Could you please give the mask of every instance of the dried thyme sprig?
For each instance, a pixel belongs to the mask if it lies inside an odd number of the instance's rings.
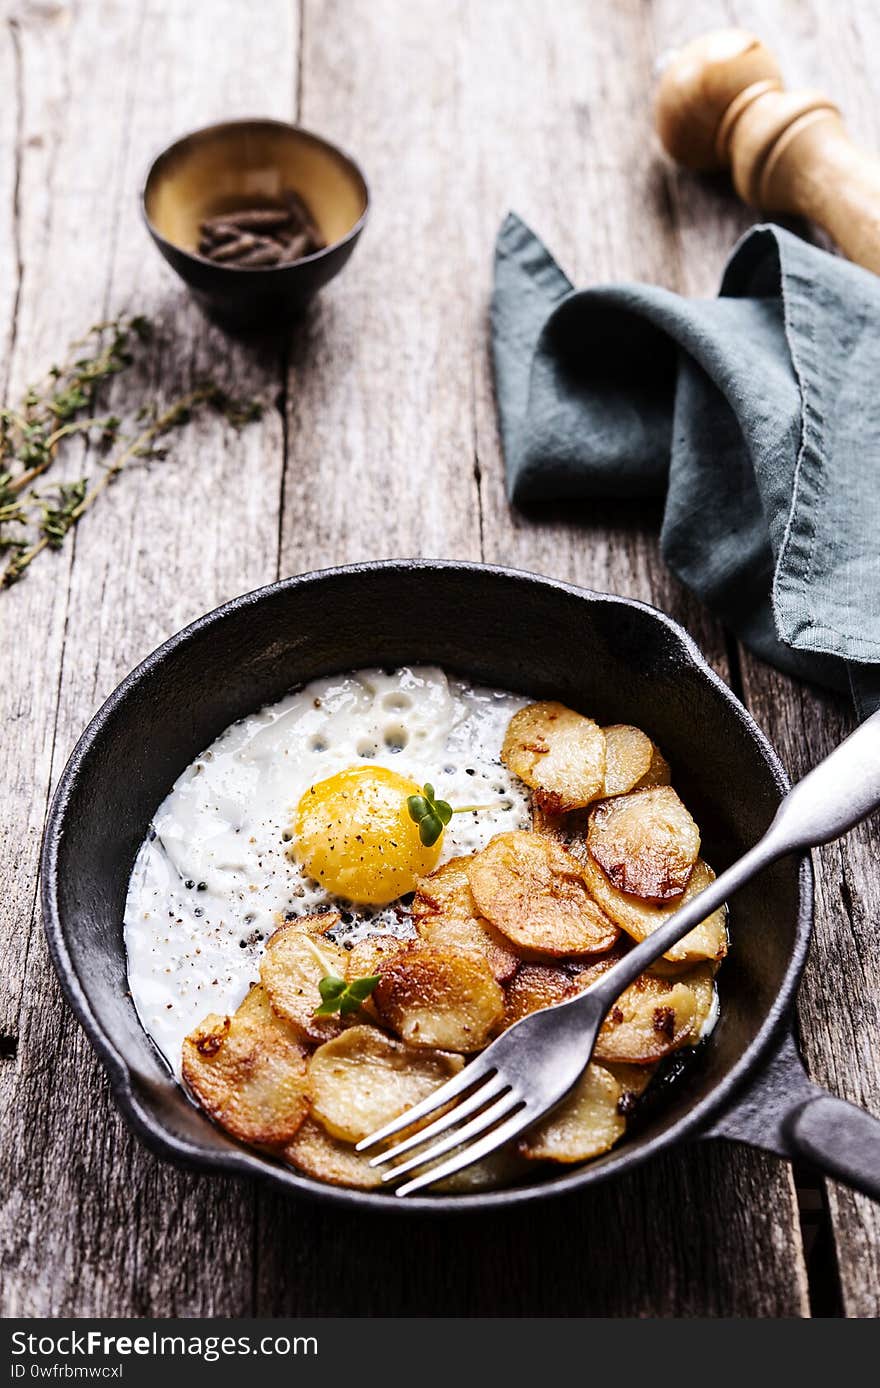
[[[75,433],[88,433],[97,428],[106,444],[114,441],[120,421],[110,414],[101,418],[82,417],[85,412],[91,414],[99,386],[131,365],[136,345],[148,342],[152,336],[152,326],[143,315],[123,316],[93,326],[84,338],[72,343],[70,358],[61,365],[53,365],[42,382],[28,388],[18,406],[0,408],[0,461],[10,468],[18,463],[22,471],[9,479],[14,493],[20,492],[51,466],[59,441]]]
[[[262,409],[258,401],[238,401],[212,383],[208,383],[175,401],[161,413],[156,414],[153,407],[142,408],[141,415],[155,415],[148,426],[142,429],[109,464],[96,484],[89,489],[88,478],[60,486],[53,507],[38,497],[41,509],[38,540],[28,548],[18,549],[0,577],[0,589],[16,582],[39,554],[46,548],[59,549],[67,533],[86,513],[133,459],[164,457],[167,451],[156,445],[163,436],[189,422],[197,408],[207,406],[216,410],[237,427],[260,417]]]
[[[16,582],[44,549],[60,549],[68,533],[133,459],[165,457],[159,439],[184,424],[201,408],[214,408],[237,428],[261,416],[260,402],[236,400],[212,382],[206,382],[160,411],[156,404],[141,404],[134,413],[134,434],[125,440],[119,414],[96,415],[93,408],[99,386],[131,365],[136,347],[150,341],[154,333],[148,320],[139,314],[95,325],[81,342],[73,344],[71,359],[62,366],[53,366],[40,386],[29,388],[19,406],[0,408],[0,555],[9,556],[0,576],[0,590]],[[47,494],[27,489],[55,463],[61,443],[79,433],[107,452],[116,444],[123,445],[94,486],[85,478],[61,484]]]

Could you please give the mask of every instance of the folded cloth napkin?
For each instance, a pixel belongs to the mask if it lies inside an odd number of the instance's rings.
[[[495,381],[509,492],[517,505],[539,498],[665,497],[660,548],[669,567],[752,649],[786,672],[853,694],[860,716],[880,705],[880,278],[773,225],[757,226],[734,248],[716,300],[687,299],[660,287],[629,283],[576,291],[544,246],[521,220],[510,214],[498,234],[491,325]]]

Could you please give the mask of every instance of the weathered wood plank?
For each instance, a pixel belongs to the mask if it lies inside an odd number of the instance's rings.
[[[880,987],[880,942],[873,924],[880,915],[880,884],[876,870],[877,828],[868,824],[816,855],[816,935],[798,1001],[802,1044],[814,1079],[880,1115],[880,1064],[876,1044]],[[788,85],[821,89],[839,103],[854,137],[873,148],[880,148],[880,126],[871,56],[880,35],[880,16],[873,7],[856,4],[830,7],[819,3],[752,3],[737,4],[735,21],[757,33],[779,56]],[[794,776],[800,776],[852,728],[852,716],[843,701],[800,686],[742,652],[744,696]],[[714,293],[727,247],[755,218],[731,195],[724,180],[700,180],[669,170],[685,293]],[[873,1203],[833,1183],[826,1184],[844,1314],[863,1317],[880,1315],[880,1209]],[[675,44],[719,22],[716,6],[663,2],[652,10],[659,49]],[[833,980],[834,1002],[829,999],[829,980]]]
[[[0,363],[0,380],[5,398],[15,344],[19,282],[19,262],[18,189],[21,157],[20,142],[23,131],[23,99],[20,87],[20,40],[17,28],[7,25],[0,48],[0,87],[7,95],[0,107],[0,141],[8,156],[0,162],[0,329],[2,348]]]
[[[658,216],[658,172],[646,148],[642,114],[652,58],[642,5],[614,5],[599,23],[578,4],[489,3],[408,7],[373,3],[306,6],[303,118],[353,143],[378,194],[376,219],[349,283],[340,284],[331,322],[337,338],[343,313],[365,332],[334,367],[325,361],[338,345],[314,335],[291,388],[301,478],[284,525],[288,567],[304,565],[294,551],[304,516],[314,514],[326,560],[409,552],[461,554],[504,562],[651,599],[681,615],[723,669],[723,638],[661,567],[646,519],[607,506],[569,521],[542,515],[539,524],[509,513],[504,497],[486,354],[486,305],[493,233],[510,203],[533,221],[579,280],[638,275],[668,280],[676,243]],[[754,1155],[714,1149],[682,1152],[625,1182],[556,1206],[454,1225],[332,1217],[262,1192],[257,1306],[270,1314],[316,1312],[329,1305],[353,1314],[803,1315],[808,1304],[792,1186],[785,1167]],[[320,515],[346,487],[358,498],[337,503],[333,527]],[[318,432],[321,479],[307,457]],[[476,483],[480,488],[483,543],[478,543]],[[423,509],[441,507],[424,524]]]
[[[28,580],[4,595],[0,611],[0,648],[4,652],[2,690],[4,724],[15,732],[0,742],[0,777],[2,781],[0,927],[4,964],[0,986],[3,1031],[8,1038],[0,1066],[0,1098],[4,1136],[2,1151],[3,1301],[8,1311],[44,1305],[52,1294],[43,1270],[55,1260],[65,1265],[70,1235],[43,1244],[37,1232],[53,1201],[54,1167],[47,1166],[44,1196],[39,1154],[51,1117],[45,1066],[21,1038],[21,1013],[33,1000],[26,996],[25,976],[29,960],[43,949],[35,914],[36,866],[51,769],[71,559],[70,549],[30,573]],[[6,385],[15,398],[29,380],[41,375],[69,340],[102,315],[105,276],[93,272],[109,251],[113,214],[108,205],[77,195],[70,176],[84,139],[82,103],[70,111],[64,95],[77,86],[75,71],[87,67],[94,34],[69,24],[69,12],[18,6],[1,34],[7,65],[12,67],[11,105],[16,117],[11,215],[14,298]],[[111,47],[102,97],[107,120],[121,122],[124,104],[125,65],[122,58],[130,27],[116,23],[104,42]],[[94,188],[111,179],[115,151],[102,141],[87,167]],[[69,1014],[54,1000],[47,1017],[53,1031],[46,1055],[52,1056],[72,1030]],[[24,1138],[17,1124],[31,1110],[31,1127]],[[71,293],[68,276],[78,287]]]
[[[31,659],[23,652],[20,705],[34,749],[16,781],[15,842],[31,816],[35,851],[49,777],[56,778],[81,726],[128,668],[175,628],[229,596],[275,577],[283,445],[283,425],[272,401],[281,384],[280,359],[269,349],[253,354],[208,326],[149,247],[138,221],[135,193],[150,153],[172,135],[222,114],[258,111],[290,117],[295,102],[298,15],[286,0],[262,7],[259,23],[232,0],[209,6],[88,4],[24,43],[28,91],[63,94],[32,119],[52,153],[48,168],[31,168],[28,146],[23,214],[29,227],[20,337],[29,354],[24,374],[106,310],[147,311],[160,326],[161,340],[146,365],[140,386],[168,401],[208,373],[240,394],[269,392],[270,406],[262,426],[238,436],[215,418],[203,418],[175,438],[170,460],[133,469],[78,528],[75,546],[59,559],[48,556],[8,598],[25,605],[14,629],[32,633]],[[61,1001],[32,912],[35,873],[31,858],[14,887],[14,924],[29,944],[21,1009],[18,1062],[6,1112],[2,1189],[18,1192],[3,1206],[5,1314],[98,1315],[246,1314],[251,1308],[252,1192],[248,1186],[179,1174],[146,1153],[118,1120],[91,1050]],[[50,690],[37,708],[30,685],[57,679],[61,642],[46,639],[52,595],[68,628],[59,690]],[[48,208],[49,244],[38,235]]]
[[[47,788],[78,729],[125,668],[186,618],[275,573],[281,422],[272,416],[257,436],[228,437],[215,423],[193,432],[180,465],[198,478],[195,489],[155,470],[127,478],[107,509],[83,525],[70,578],[70,627],[56,733],[55,702],[69,599],[65,558],[36,569],[0,614],[12,631],[39,630],[38,660],[2,690],[22,733],[2,770],[13,789],[0,909],[8,936],[2,1026],[23,1029],[18,1064],[0,1061],[0,1089],[13,1149],[44,1154],[3,1207],[5,1313],[95,1314],[314,1313],[805,1314],[806,1292],[790,1182],[778,1164],[720,1149],[684,1153],[590,1199],[466,1226],[346,1220],[245,1187],[173,1173],[140,1150],[109,1108],[97,1066],[58,997],[31,921],[35,856]],[[485,555],[650,599],[678,614],[723,671],[724,639],[659,566],[648,517],[607,506],[572,520],[512,517],[505,507],[484,348],[491,234],[509,203],[531,219],[579,282],[637,275],[701,293],[714,290],[726,246],[750,218],[727,194],[663,176],[647,145],[644,121],[654,50],[704,24],[693,5],[661,4],[652,34],[644,7],[626,3],[598,17],[571,3],[551,7],[492,0],[475,6],[306,3],[303,120],[342,140],[363,159],[377,202],[372,224],[351,266],[293,338],[287,385],[288,448],[280,571],[393,552],[480,556],[480,498]],[[130,198],[148,150],[179,129],[235,110],[289,111],[297,64],[294,8],[280,3],[256,25],[228,3],[206,23],[199,7],[98,7],[90,14],[24,7],[20,37],[24,67],[40,76],[23,105],[20,220],[27,249],[12,383],[24,381],[71,335],[140,280],[137,307],[153,307],[183,349],[153,365],[159,390],[171,393],[208,364],[242,388],[272,376],[271,357],[255,361],[201,324],[139,239]],[[843,75],[863,71],[866,15],[841,26],[811,5],[737,6],[742,22],[776,26]],[[846,1310],[870,1315],[879,1243],[873,1208],[831,1189]],[[809,1053],[816,1075],[876,1107],[875,1060],[863,1051],[864,1093],[854,1086],[850,1046],[866,1047],[872,1017],[831,1015],[818,989],[808,1008],[822,1017],[822,1053]],[[796,751],[802,717],[818,739],[818,705],[745,667],[747,689],[760,718]],[[844,865],[855,945],[848,956],[847,990],[869,957],[874,903],[864,854]],[[62,233],[82,222],[83,174],[75,166],[85,148],[89,189],[114,187],[113,198],[90,209],[89,237],[71,248]],[[103,129],[131,130],[118,144],[89,136],[98,91]],[[219,490],[247,508],[216,519]],[[872,118],[866,80],[857,100],[866,135]],[[830,921],[837,877],[819,888]],[[145,524],[131,529],[133,490]],[[3,215],[13,215],[6,184],[0,181]],[[634,1252],[620,1269],[621,1240]]]
[[[365,168],[373,199],[370,221],[348,269],[324,293],[293,339],[288,386],[289,447],[280,570],[289,574],[339,561],[407,554],[460,557],[477,553],[479,529],[471,474],[461,463],[471,455],[470,374],[467,329],[471,291],[462,262],[463,217],[454,181],[466,132],[456,127],[458,75],[455,37],[464,24],[462,2],[409,6],[390,0],[372,5],[332,0],[305,5],[302,122],[353,151]]]
[[[553,7],[557,25],[552,86],[557,126],[545,132],[548,83],[535,82],[530,93],[525,52],[516,96],[528,104],[506,138],[501,126],[481,146],[492,154],[482,182],[492,195],[483,199],[484,221],[479,240],[486,244],[506,202],[524,197],[536,208],[535,224],[555,249],[565,235],[572,245],[572,259],[562,261],[578,284],[618,279],[650,279],[675,287],[679,272],[677,246],[669,228],[660,170],[646,128],[655,54],[645,6],[615,6],[613,24],[591,24],[588,40],[577,42],[578,7]],[[720,1153],[688,1152],[655,1175],[665,1200],[652,1195],[653,1171],[645,1172],[646,1202],[651,1211],[646,1257],[657,1266],[666,1247],[679,1248],[684,1261],[667,1266],[669,1304],[687,1315],[687,1286],[697,1284],[708,1306],[727,1306],[727,1314],[748,1315],[806,1313],[808,1301],[791,1173],[781,1164],[748,1151],[730,1149]],[[663,567],[658,555],[655,518],[637,514],[622,519],[621,508],[592,507],[555,527],[553,553],[547,554],[548,536],[535,541],[533,526],[521,523],[512,531],[500,494],[500,473],[490,388],[483,353],[482,402],[478,409],[488,559],[512,554],[531,568],[537,548],[544,569],[584,584],[646,599],[668,610],[689,628],[717,667],[725,674],[723,634]],[[581,1239],[588,1245],[607,1214],[592,1209]],[[744,1186],[755,1196],[740,1207],[741,1219],[731,1222],[730,1212]],[[615,1190],[621,1224],[634,1217]],[[526,187],[511,189],[510,168],[517,168]],[[491,37],[495,46],[505,42],[501,23]],[[648,1278],[643,1294],[648,1305],[656,1294]],[[766,1220],[764,1200],[771,1191],[772,1221]],[[659,1210],[669,1210],[668,1225]]]
[[[9,241],[4,241],[8,349],[5,364],[5,388],[16,399],[31,380],[40,376],[69,340],[102,315],[102,286],[85,287],[76,307],[49,268],[66,264],[82,281],[85,259],[108,251],[111,218],[108,209],[96,208],[90,217],[91,250],[85,255],[85,235],[65,245],[76,206],[67,184],[69,152],[59,129],[57,93],[65,91],[70,66],[81,58],[61,16],[32,16],[24,6],[2,29],[4,60],[10,81],[5,109],[13,127],[11,135],[12,170],[6,186]],[[29,941],[41,828],[45,810],[65,618],[70,553],[33,573],[31,582],[4,593],[0,614],[0,650],[20,656],[3,662],[4,715],[16,734],[0,743],[0,778],[6,790],[0,812],[3,881],[0,893],[0,943],[7,966],[0,977],[0,1031],[17,1037],[19,999]],[[111,75],[104,95],[111,118],[121,118],[123,94]],[[95,152],[93,170],[97,177],[110,177],[113,151],[107,146]],[[73,143],[83,134],[72,116],[69,135]],[[89,210],[80,202],[79,221]],[[115,45],[125,41],[116,29]]]

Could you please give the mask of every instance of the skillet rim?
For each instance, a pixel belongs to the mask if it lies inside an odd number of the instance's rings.
[[[501,1208],[566,1194],[633,1170],[666,1149],[698,1136],[735,1105],[735,1099],[778,1045],[786,1029],[810,943],[813,913],[813,870],[809,854],[800,855],[798,870],[798,910],[793,946],[781,984],[757,1033],[726,1076],[672,1127],[634,1148],[611,1153],[611,1168],[602,1159],[517,1188],[397,1199],[390,1192],[357,1190],[314,1180],[230,1140],[228,1149],[208,1152],[174,1135],[137,1099],[135,1072],[100,1025],[68,951],[59,902],[59,853],[69,803],[82,769],[113,714],[177,648],[233,612],[257,604],[278,592],[324,580],[380,571],[468,572],[546,588],[594,603],[610,603],[640,610],[667,629],[689,660],[758,747],[782,795],[790,788],[790,781],[777,752],[750,713],[708,663],[691,635],[666,612],[640,600],[590,589],[526,570],[472,561],[404,558],[356,562],[294,575],[238,595],[187,624],[154,649],[124,677],[92,717],[78,739],[56,787],[47,817],[40,859],[41,903],[44,929],[52,961],[66,999],[106,1071],[115,1104],[130,1127],[153,1152],[183,1168],[259,1177],[287,1190],[320,1201],[374,1211],[405,1211],[436,1214]]]

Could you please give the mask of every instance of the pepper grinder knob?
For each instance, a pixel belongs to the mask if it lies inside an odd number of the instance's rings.
[[[663,71],[656,96],[655,119],[661,141],[672,158],[691,170],[731,169],[735,190],[746,203],[770,212],[807,216],[824,228],[848,258],[880,274],[880,160],[852,144],[836,105],[816,91],[786,92],[777,60],[759,39],[742,29],[724,29],[703,35],[671,55]]]

